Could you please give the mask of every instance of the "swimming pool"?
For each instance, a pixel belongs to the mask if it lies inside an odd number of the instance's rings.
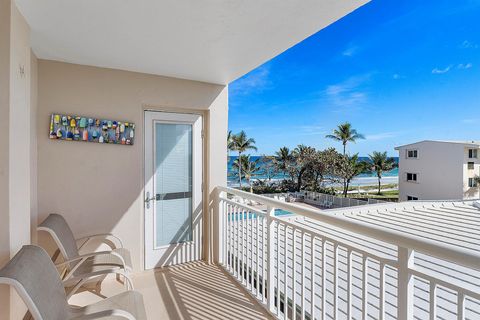
[[[241,220],[246,218],[249,219],[255,219],[257,215],[255,213],[249,212],[244,212],[243,214],[239,213],[235,213],[235,215],[234,217],[229,217],[229,221],[230,220],[233,218],[233,220]],[[275,211],[274,215],[277,216],[281,216],[294,215],[294,213],[281,209],[275,209]]]
[[[281,209],[275,209],[275,216],[293,215],[294,215],[294,213]]]

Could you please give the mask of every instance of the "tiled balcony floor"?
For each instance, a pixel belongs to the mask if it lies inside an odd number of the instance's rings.
[[[133,279],[136,290],[143,294],[147,314],[149,319],[183,319],[187,320],[202,319],[241,319],[245,320],[254,319],[272,319],[256,301],[247,293],[220,267],[200,262],[196,262],[183,265],[155,270],[134,275]],[[82,305],[99,300],[98,295],[90,292],[81,292],[70,299],[71,304]],[[105,280],[102,285],[101,294],[107,296],[111,295],[122,290],[121,285],[111,280]]]

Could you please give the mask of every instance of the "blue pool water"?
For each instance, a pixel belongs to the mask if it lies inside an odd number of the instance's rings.
[[[254,213],[248,212],[244,212],[243,215],[239,213],[235,214],[234,219],[235,221],[247,218],[248,219],[255,219],[257,215]],[[282,209],[275,209],[275,216],[281,216],[292,215],[294,214],[290,212]],[[231,219],[230,217],[229,220]]]
[[[293,213],[282,209],[275,209],[275,216],[293,215]]]

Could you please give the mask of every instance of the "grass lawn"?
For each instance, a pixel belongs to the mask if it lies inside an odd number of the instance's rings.
[[[391,201],[398,201],[399,194],[399,190],[387,190],[389,191],[384,191],[379,194],[373,192],[368,194],[369,195],[363,194],[359,197],[358,194],[348,194],[348,197],[360,199],[364,199],[368,198],[373,199],[377,199],[381,200],[383,199]]]
[[[378,185],[368,185],[366,186],[360,186],[360,189],[363,191],[377,190],[378,189]],[[382,184],[381,189],[391,189],[398,188],[398,184]],[[358,187],[356,186],[349,186],[348,190],[350,191],[354,191],[358,190]],[[339,186],[333,188],[338,191],[343,191],[343,187]]]

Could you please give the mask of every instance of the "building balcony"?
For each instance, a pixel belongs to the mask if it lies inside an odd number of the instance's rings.
[[[391,203],[325,210],[301,206],[228,188],[218,187],[215,209],[217,220],[215,232],[218,237],[216,252],[218,263],[210,264],[201,261],[139,273],[134,276],[135,289],[143,294],[149,318],[176,319],[443,319],[480,319],[480,235],[478,231],[480,212],[473,202],[437,202]],[[83,292],[72,297],[70,302],[82,304],[95,301],[99,296],[89,292]],[[100,294],[109,296],[118,288],[112,282],[106,281]],[[275,216],[275,209],[282,209],[293,214]]]

